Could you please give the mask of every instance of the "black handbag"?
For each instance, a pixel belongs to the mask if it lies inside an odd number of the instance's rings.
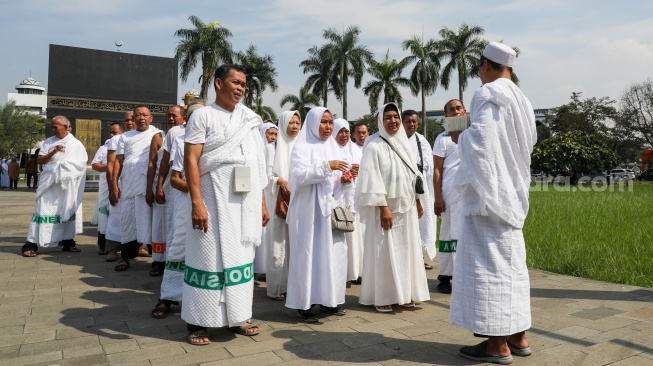
[[[416,174],[416,173],[411,167],[401,156],[396,150],[393,145],[389,143],[389,141],[382,136],[379,136],[382,140],[386,142],[390,148],[391,148],[400,159],[416,177],[415,188],[415,192],[418,194],[425,194],[422,177]],[[419,140],[418,143],[419,145]]]

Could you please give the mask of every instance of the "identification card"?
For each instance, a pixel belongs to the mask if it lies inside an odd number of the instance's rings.
[[[233,192],[240,193],[251,192],[251,171],[250,166],[238,165],[234,167]]]

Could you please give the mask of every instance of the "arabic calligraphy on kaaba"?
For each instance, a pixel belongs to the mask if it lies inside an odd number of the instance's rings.
[[[135,107],[139,105],[144,105],[148,107],[151,113],[156,113],[165,114],[170,107],[168,104],[159,104],[119,101],[82,98],[68,97],[48,96],[48,108],[57,108],[76,109],[89,110],[112,111],[131,111]]]

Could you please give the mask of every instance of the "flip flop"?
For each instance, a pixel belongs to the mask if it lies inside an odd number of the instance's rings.
[[[509,348],[512,354],[516,356],[522,357],[526,357],[531,355],[532,354],[532,350],[529,346],[522,348],[520,348],[511,343],[510,341],[506,340]]]
[[[238,334],[240,334],[246,336],[253,336],[259,334],[258,326],[255,325],[250,323],[246,323],[245,325],[237,327],[230,327],[229,329],[233,331]],[[256,331],[250,332],[247,331],[254,328],[256,328]]]
[[[30,250],[23,252],[23,257],[36,257],[37,255],[34,251]]]
[[[380,306],[375,306],[376,311],[383,313],[390,313],[394,311],[391,305],[385,305],[391,307],[389,309],[385,309]]]
[[[189,333],[187,337],[187,342],[192,345],[201,346],[207,345],[211,343],[208,332],[206,329],[202,329],[194,332]],[[195,342],[192,340],[197,338],[206,338],[210,340],[207,342]]]
[[[484,341],[474,346],[467,346],[460,348],[459,353],[462,357],[473,360],[492,363],[500,364],[505,365],[510,364],[514,361],[512,355],[504,356],[499,356],[486,353],[485,351],[488,341]]]

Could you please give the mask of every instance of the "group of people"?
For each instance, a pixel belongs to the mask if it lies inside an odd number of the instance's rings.
[[[366,124],[356,124],[351,135],[349,121],[335,117],[327,107],[313,107],[302,122],[299,111],[284,111],[277,124],[266,122],[239,101],[245,93],[246,77],[240,65],[221,65],[215,72],[216,103],[169,108],[167,134],[151,126],[152,117],[147,107],[139,106],[125,116],[124,134],[120,123],[110,126],[111,139],[98,151],[92,167],[105,175],[98,196],[98,245],[109,261],[119,259],[115,271],[127,271],[141,244],[150,244],[153,258],[151,275],[163,275],[159,300],[151,315],[163,319],[173,304],[183,303],[181,315],[187,324],[188,342],[196,346],[210,344],[207,328],[226,327],[249,337],[260,331],[251,321],[255,273],[266,273],[267,296],[292,308],[304,322],[318,322],[317,310],[329,315],[343,315],[347,282],[361,284],[359,302],[385,314],[398,307],[411,308],[430,298],[422,250],[432,259],[436,256],[436,216],[442,216],[439,238],[439,292],[452,293],[450,322],[489,339],[475,346],[461,348],[460,354],[467,358],[505,364],[512,362],[512,355],[528,356],[531,352],[524,332],[531,326],[529,288],[522,228],[527,213],[530,154],[536,139],[533,110],[528,100],[510,79],[515,52],[499,42],[487,45],[480,63],[481,86],[471,101],[471,124],[463,131],[446,131],[438,136],[433,146],[418,132],[419,120],[417,111],[402,111],[392,102],[378,109],[377,132],[369,137]],[[75,213],[81,201],[84,177],[77,173],[87,157],[82,144],[64,131],[68,121],[61,116],[51,119],[54,135],[46,141],[38,159],[44,168],[24,254],[32,257],[39,246],[63,245],[65,250],[74,251]],[[445,105],[445,117],[461,116],[467,113],[461,101],[453,99]]]

